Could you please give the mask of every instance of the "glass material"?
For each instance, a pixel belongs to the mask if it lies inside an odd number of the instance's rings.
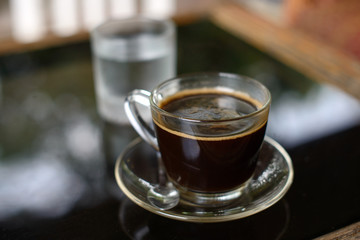
[[[162,209],[173,207],[178,201],[176,197],[180,196],[182,200],[201,207],[210,207],[227,205],[241,196],[253,173],[258,159],[257,155],[264,138],[271,100],[271,95],[268,89],[258,81],[245,76],[226,73],[195,73],[178,76],[168,80],[155,87],[151,92],[137,89],[129,93],[125,101],[125,111],[133,127],[146,142],[159,151],[163,165],[164,176],[168,180],[163,184],[153,187],[148,191],[152,204]],[[139,113],[138,105],[143,105],[152,114],[153,126],[146,122]],[[178,99],[167,105],[176,106],[177,112],[170,111],[166,108],[160,106],[165,102],[174,98]],[[160,205],[156,204],[154,200],[159,200]]]
[[[158,157],[156,151],[147,144],[139,139],[134,140],[125,150],[117,160],[115,168],[115,174],[117,182],[122,191],[134,202],[145,209],[162,216],[177,220],[193,222],[219,222],[233,220],[250,216],[271,206],[280,200],[289,189],[292,183],[294,175],[291,159],[285,150],[275,141],[267,137],[264,142],[260,152],[258,163],[254,175],[245,189],[241,197],[229,205],[219,207],[205,208],[198,207],[181,200],[178,205],[171,209],[167,210],[161,210],[156,207],[148,200],[147,195],[151,186],[159,183],[158,172]]]
[[[142,17],[131,18],[107,21],[96,28],[92,31],[91,36],[92,49],[94,62],[95,84],[98,110],[101,116],[105,119],[112,122],[125,125],[128,123],[123,110],[123,102],[126,95],[129,91],[138,88],[142,88],[150,90],[159,83],[176,75],[176,30],[172,20],[155,20]]]

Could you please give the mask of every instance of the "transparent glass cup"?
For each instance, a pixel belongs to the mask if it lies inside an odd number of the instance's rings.
[[[158,151],[168,180],[179,193],[181,200],[200,207],[215,207],[225,205],[240,197],[244,189],[254,173],[258,156],[265,134],[271,99],[270,93],[266,87],[257,81],[247,77],[225,73],[197,73],[177,77],[169,80],[159,85],[151,92],[143,90],[135,90],[129,93],[125,101],[125,110],[130,122],[141,137]],[[150,108],[153,124],[149,125],[141,116],[138,109],[139,104]]]
[[[139,16],[125,19],[110,20],[96,27],[91,33],[91,42],[94,66],[94,76],[97,105],[98,111],[102,118],[113,123],[124,125],[129,124],[123,109],[124,100],[128,92],[136,88],[151,90],[159,83],[176,75],[176,29],[174,23],[170,20],[157,20]]]

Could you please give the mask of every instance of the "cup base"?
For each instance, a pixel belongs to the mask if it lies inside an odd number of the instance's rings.
[[[156,151],[148,144],[140,138],[137,138],[127,146],[121,155],[117,159],[115,167],[115,177],[121,191],[133,202],[143,208],[155,214],[172,219],[189,222],[206,223],[222,222],[244,218],[253,215],[266,209],[278,202],[286,193],[289,189],[292,183],[294,175],[291,158],[283,148],[275,141],[266,136],[264,143],[260,151],[258,162],[253,176],[241,194],[227,205],[220,207],[199,207],[190,205],[184,200],[180,201],[175,207],[167,210],[162,210],[152,205],[148,200],[149,187],[158,183],[158,156]]]
[[[251,178],[244,183],[235,189],[229,191],[216,193],[204,193],[192,191],[176,184],[174,184],[178,190],[180,194],[180,201],[185,204],[191,206],[195,207],[204,208],[221,207],[230,205],[244,195],[244,191],[246,190]]]

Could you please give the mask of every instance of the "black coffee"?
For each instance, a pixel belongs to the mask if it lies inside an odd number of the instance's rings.
[[[266,118],[255,123],[250,121],[229,121],[256,111],[259,105],[256,101],[240,95],[226,93],[213,90],[209,91],[199,90],[183,92],[165,100],[161,103],[160,107],[168,112],[183,118],[194,119],[188,123],[170,118],[166,118],[155,120],[155,125],[159,147],[162,154],[163,161],[168,174],[171,179],[182,187],[199,192],[224,192],[236,188],[251,177],[255,169],[258,151],[264,138],[266,126]],[[202,119],[203,124],[190,124]],[[218,120],[230,120],[219,124]]]

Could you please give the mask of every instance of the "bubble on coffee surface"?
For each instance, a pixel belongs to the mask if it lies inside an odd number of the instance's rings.
[[[230,95],[220,94],[201,94],[199,95],[188,96],[184,98],[179,98],[174,101],[171,101],[171,104],[165,104],[164,109],[169,112],[176,115],[184,118],[188,118],[200,120],[225,120],[237,118],[251,113],[257,110],[257,109],[254,105],[247,101]]]

